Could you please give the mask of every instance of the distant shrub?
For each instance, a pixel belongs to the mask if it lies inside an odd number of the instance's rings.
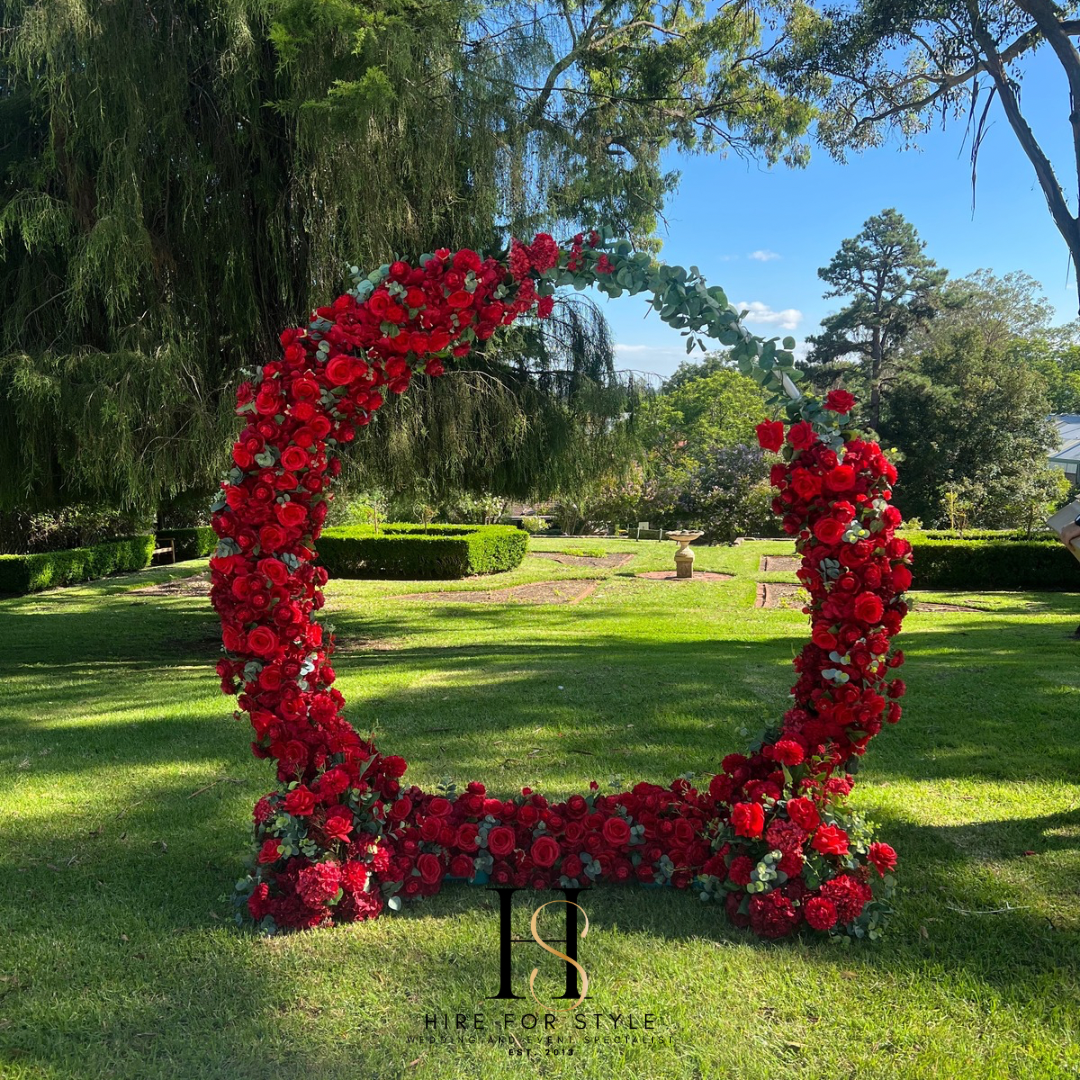
[[[497,525],[485,526],[391,524],[380,528],[378,535],[372,527],[342,527],[325,530],[318,542],[319,558],[332,577],[355,578],[363,577],[428,578],[447,579],[507,571],[520,565],[527,550],[529,535],[517,527]]]
[[[1043,540],[1022,540],[933,538],[924,533],[909,535],[914,555],[914,588],[919,589],[965,589],[969,590],[1060,589],[1080,591],[1080,563],[1058,542],[1048,543]]]
[[[160,546],[160,541],[173,539],[177,560],[201,558],[212,554],[217,546],[218,538],[213,529],[208,526],[184,529],[168,529],[157,532],[156,536]]]
[[[0,593],[24,594],[48,588],[101,578],[111,574],[139,570],[150,565],[155,542],[153,535],[144,535],[109,541],[74,549],[24,555],[0,555]]]
[[[549,528],[549,524],[546,519],[538,516],[525,516],[521,518],[521,528],[530,534],[536,534],[540,532],[545,531]]]

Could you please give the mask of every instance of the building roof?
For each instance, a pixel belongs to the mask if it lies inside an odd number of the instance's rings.
[[[1048,417],[1057,426],[1061,447],[1049,457],[1049,462],[1060,465],[1080,463],[1080,414],[1056,414]]]

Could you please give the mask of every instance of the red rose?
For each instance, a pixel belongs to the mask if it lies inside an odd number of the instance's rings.
[[[764,827],[764,811],[760,804],[754,803],[738,803],[732,808],[731,821],[736,834],[753,839],[761,837]]]
[[[827,489],[836,492],[848,490],[855,486],[856,476],[854,468],[848,465],[838,465],[825,474],[824,484]]]
[[[450,801],[445,798],[440,796],[436,796],[429,801],[427,805],[427,812],[436,817],[444,817],[449,815],[452,809]]]
[[[470,822],[466,822],[458,826],[453,845],[465,851],[475,851],[477,848],[477,838],[478,828],[476,824]]]
[[[784,439],[784,424],[780,421],[766,421],[756,425],[756,431],[759,444],[764,450],[776,452],[781,449]]]
[[[517,818],[520,823],[527,827],[531,827],[536,824],[539,819],[539,812],[536,807],[530,804],[525,804],[518,809]]]
[[[903,680],[898,678],[893,680],[888,684],[887,693],[889,697],[895,699],[903,696],[906,692],[906,685]]]
[[[346,385],[352,380],[353,370],[353,362],[351,358],[346,356],[337,356],[326,365],[325,372],[327,381],[334,385]]]
[[[461,854],[453,858],[450,864],[449,875],[460,878],[470,878],[474,876],[474,866],[473,859],[467,855]]]
[[[893,568],[890,575],[890,579],[893,590],[897,593],[903,593],[909,588],[912,582],[912,575],[910,569],[906,566],[901,564]]]
[[[280,853],[280,841],[274,837],[265,841],[260,848],[258,856],[258,862],[262,865],[266,865],[274,862],[278,860]]]
[[[869,845],[868,858],[882,877],[886,872],[890,872],[895,868],[897,861],[897,853],[890,845],[879,842],[874,842]]]
[[[438,882],[444,874],[443,867],[438,857],[430,853],[425,853],[420,855],[417,861],[417,868],[424,884],[432,885]]]
[[[840,856],[848,853],[849,841],[848,834],[841,828],[831,825],[821,825],[815,833],[811,845],[815,850],[822,854]]]
[[[530,850],[530,856],[536,866],[546,869],[552,867],[561,854],[559,844],[550,836],[541,836],[535,840]]]
[[[812,446],[817,440],[817,436],[812,425],[806,421],[801,421],[791,426],[787,434],[787,440],[796,449],[805,450]]]
[[[587,802],[583,796],[579,795],[573,795],[567,800],[566,807],[567,816],[574,819],[579,819],[584,816],[590,811]]]
[[[631,829],[629,823],[623,817],[610,817],[603,823],[602,834],[605,840],[613,847],[619,847],[628,843],[631,835]]]
[[[788,818],[805,831],[809,833],[816,829],[820,823],[820,818],[816,807],[812,800],[804,797],[788,799],[786,806]]]
[[[805,918],[807,923],[815,930],[826,931],[832,928],[837,922],[837,911],[835,905],[829,900],[819,895],[810,899],[804,906]]]
[[[855,597],[854,610],[855,617],[866,623],[873,624],[879,623],[884,612],[884,607],[879,597],[869,592],[864,592]]]
[[[815,537],[823,543],[831,546],[840,542],[846,531],[846,526],[835,518],[828,516],[821,516],[814,524],[812,530]]]
[[[269,627],[259,626],[252,630],[247,637],[248,650],[256,655],[265,656],[271,655],[278,647],[278,638]]]
[[[294,472],[307,467],[310,462],[310,456],[308,451],[298,446],[291,445],[283,451],[281,458],[281,464],[286,470]]]
[[[313,813],[317,800],[315,793],[302,784],[288,793],[284,801],[284,808],[286,812],[294,816],[307,816]]]
[[[514,830],[504,825],[497,825],[490,830],[487,837],[487,848],[494,857],[501,858],[510,854],[516,848],[516,838]]]
[[[845,414],[851,411],[856,402],[855,396],[846,390],[840,389],[835,389],[828,392],[825,399],[825,407],[830,410],[838,413]]]
[[[329,811],[323,830],[327,836],[343,842],[347,841],[353,828],[353,816],[351,811],[348,807],[339,805],[334,807]]]

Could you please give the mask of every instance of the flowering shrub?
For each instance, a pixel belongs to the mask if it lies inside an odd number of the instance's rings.
[[[903,683],[887,676],[903,659],[889,648],[907,609],[900,597],[911,581],[909,546],[894,535],[900,517],[889,501],[895,472],[874,443],[861,439],[851,424],[852,395],[833,390],[823,403],[799,394],[790,343],[762,342],[743,329],[722,291],[678,267],[656,266],[622,241],[608,248],[595,233],[562,248],[542,233],[529,246],[514,240],[505,259],[441,250],[413,265],[400,259],[354,281],[354,289],[314,313],[309,325],[282,333],[282,355],[249,374],[238,390],[237,411],[245,423],[213,513],[212,601],[221,618],[225,656],[217,667],[224,693],[238,696],[237,718],[247,716],[254,731],[253,753],[276,763],[277,787],[256,803],[254,864],[239,889],[242,906],[263,929],[310,927],[373,917],[409,898],[434,894],[448,877],[539,888],[628,881],[700,888],[703,899],[721,899],[731,920],[769,938],[799,931],[877,936],[885,913],[895,855],[845,803],[855,760],[884,723],[899,720]],[[334,644],[316,620],[328,574],[313,561],[341,451],[389,394],[405,392],[416,370],[431,376],[522,315],[549,315],[556,286],[589,284],[610,295],[649,292],[661,318],[690,335],[716,338],[787,405],[791,424],[765,422],[758,428],[761,448],[782,454],[770,477],[778,492],[774,507],[803,557],[800,578],[810,594],[811,639],[797,660],[793,703],[780,724],[745,755],[730,754],[703,791],[681,778],[665,788],[645,783],[613,796],[591,790],[556,804],[527,789],[514,799],[495,799],[476,781],[460,792],[428,793],[405,783],[406,760],[382,753],[347,723],[331,662]]]

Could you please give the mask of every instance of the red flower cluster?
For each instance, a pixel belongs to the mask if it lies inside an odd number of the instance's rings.
[[[478,782],[454,797],[403,785],[405,759],[381,754],[346,722],[330,659],[334,648],[315,620],[327,574],[313,563],[339,462],[335,455],[391,393],[403,393],[416,370],[439,376],[445,359],[460,356],[524,313],[549,314],[554,278],[568,272],[586,284],[637,265],[603,251],[596,234],[578,235],[565,250],[543,233],[528,246],[514,240],[506,260],[440,249],[419,266],[396,260],[281,337],[283,352],[239,387],[236,410],[246,423],[233,449],[234,465],[214,507],[213,605],[221,617],[225,657],[217,666],[222,685],[252,722],[255,755],[276,760],[279,786],[255,806],[256,863],[243,894],[249,915],[266,929],[314,926],[377,916],[388,901],[433,894],[447,876],[537,888],[635,880],[723,892],[732,919],[766,937],[783,937],[804,923],[818,931],[853,925],[870,902],[870,866],[887,882],[896,856],[842,810],[851,779],[834,773],[887,721],[897,720],[903,684],[884,677],[903,657],[887,653],[906,608],[898,596],[910,583],[908,545],[893,535],[900,516],[888,505],[894,472],[876,445],[851,438],[833,451],[810,422],[761,424],[762,446],[786,455],[772,476],[780,491],[776,506],[803,556],[802,580],[810,592],[813,636],[797,662],[795,703],[775,737],[748,756],[730,755],[704,792],[679,779],[665,789],[644,783],[617,795],[576,795],[557,805],[528,790],[512,800],[492,799]],[[855,399],[835,390],[825,400],[834,417],[846,417]]]

